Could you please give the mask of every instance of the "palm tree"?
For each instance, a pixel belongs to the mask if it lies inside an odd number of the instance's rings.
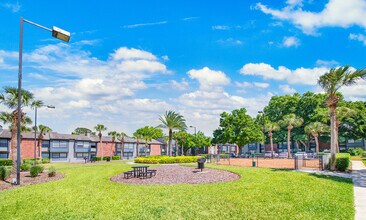
[[[125,137],[127,137],[127,136],[124,132],[120,132],[122,133],[118,133],[116,136],[118,140],[119,139],[121,141],[121,145],[120,156],[123,161],[123,157],[124,147]]]
[[[52,131],[53,130],[49,127],[44,125],[39,125],[38,128],[39,129],[35,128],[36,129],[39,131],[38,140],[39,157],[40,158],[42,158],[42,144],[44,136],[43,137],[44,133],[48,133]]]
[[[306,126],[305,127],[304,131],[309,134],[313,136],[315,140],[316,146],[316,152],[318,155],[319,151],[319,137],[320,133],[326,132],[328,130],[328,126],[320,122],[313,122]]]
[[[276,131],[280,129],[279,125],[277,123],[273,122],[270,122],[270,121],[264,124],[264,131],[267,132],[268,132],[268,137],[269,135],[271,149],[272,155],[273,157],[273,131]]]
[[[139,144],[140,144],[139,140],[143,138],[142,137],[140,133],[136,132],[135,131],[133,135],[136,140],[136,157],[139,157]]]
[[[109,134],[107,135],[112,137],[112,145],[114,146],[116,138],[119,133],[116,131],[112,131],[108,133]]]
[[[13,168],[11,172],[16,173],[17,159],[21,160],[21,158],[17,158],[17,139],[18,111],[17,109],[18,105],[17,100],[18,102],[18,93],[17,88],[13,87],[4,87],[4,90],[2,94],[0,94],[0,104],[4,105],[12,111],[11,113],[1,112],[1,120],[5,123],[10,124],[11,136],[11,141],[10,152],[11,158],[13,162]],[[38,107],[42,105],[42,101],[35,100],[34,95],[30,92],[22,89],[21,94],[21,108],[26,107],[33,107],[37,106]],[[22,125],[24,125],[30,122],[31,124],[31,121],[21,109],[20,116]]]
[[[336,121],[335,125],[336,129],[336,133],[335,131],[337,141],[336,144],[336,151],[338,154],[339,150],[338,133],[339,127],[344,119],[348,117],[353,116],[356,112],[352,109],[342,106],[343,107],[338,107],[336,110]]]
[[[168,155],[171,156],[172,140],[172,134],[173,130],[186,130],[187,128],[184,117],[178,113],[177,113],[173,111],[166,111],[164,116],[160,116],[159,119],[161,122],[162,124],[158,127],[167,128],[169,131],[169,140]]]
[[[346,86],[350,86],[356,84],[359,79],[366,79],[366,69],[362,69],[354,71],[348,65],[344,67],[333,68],[327,73],[319,77],[318,83],[324,90],[328,95],[328,96],[325,102],[329,109],[330,113],[330,118],[331,140],[331,169],[335,171],[336,144],[337,146],[338,138],[336,127],[336,112],[337,104],[340,98],[337,93],[341,87]]]
[[[104,125],[100,124],[97,124],[94,128],[96,132],[98,132],[99,141],[100,143],[101,161],[103,161],[103,157],[102,142],[102,131],[106,131],[107,129]]]
[[[301,117],[297,117],[295,114],[291,113],[292,114],[285,115],[282,120],[279,121],[279,124],[284,127],[287,127],[288,132],[287,137],[287,144],[288,158],[290,158],[290,154],[291,138],[291,131],[294,127],[298,127],[302,125],[303,124],[303,120]]]

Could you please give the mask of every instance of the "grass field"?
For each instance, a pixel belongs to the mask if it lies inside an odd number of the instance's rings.
[[[354,214],[353,201],[353,188],[351,180],[333,177],[315,176],[310,174],[261,168],[251,168],[210,165],[210,167],[229,170],[240,174],[242,178],[234,182],[194,185],[125,185],[109,181],[109,178],[123,171],[130,170],[130,165],[120,162],[99,164],[54,164],[61,171],[67,176],[62,180],[19,188],[0,192],[0,219],[142,219],[282,219],[353,219]]]
[[[357,160],[362,161],[365,165],[366,167],[366,158],[359,156],[351,156],[351,160]]]

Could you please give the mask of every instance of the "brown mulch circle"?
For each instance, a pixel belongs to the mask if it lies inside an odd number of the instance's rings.
[[[41,183],[53,181],[63,179],[64,177],[65,176],[61,173],[55,173],[57,174],[53,177],[48,177],[48,174],[46,170],[44,172],[39,174],[38,176],[33,178],[31,177],[29,172],[21,172],[21,182],[20,186],[24,186],[29,185]],[[16,178],[16,174],[12,174],[6,181],[1,181],[0,179],[0,191],[12,188],[19,187],[19,186],[11,184],[13,178]]]
[[[109,180],[116,182],[130,184],[201,184],[219,182],[227,182],[236,180],[240,179],[240,175],[224,170],[205,168],[202,172],[194,167],[175,165],[162,165],[157,167],[151,168],[157,170],[156,176],[154,176],[151,178],[144,179],[136,178],[125,179],[123,173],[116,175]]]

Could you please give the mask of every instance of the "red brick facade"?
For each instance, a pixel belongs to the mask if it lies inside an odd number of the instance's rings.
[[[100,144],[99,142],[97,147],[98,149],[97,156],[114,156],[116,153],[116,143],[108,142],[102,142],[102,147],[101,149]]]
[[[151,156],[156,155],[161,155],[161,149],[160,145],[152,144],[150,146],[150,154]]]
[[[34,158],[34,139],[22,139],[21,144],[21,157],[22,159],[29,158]],[[36,142],[36,156],[37,158],[40,157],[38,146],[38,139]],[[10,144],[9,146],[11,146]]]

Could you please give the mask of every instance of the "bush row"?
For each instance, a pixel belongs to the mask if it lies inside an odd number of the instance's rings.
[[[336,160],[335,162],[336,166],[336,170],[341,171],[343,172],[347,170],[350,164],[350,154],[348,153],[340,153],[336,154]]]
[[[203,157],[201,156],[178,156],[174,157],[162,156],[149,156],[145,157],[141,157],[135,158],[134,162],[137,163],[156,164],[162,164],[181,163],[190,163],[197,162],[197,159]]]
[[[37,158],[36,160],[36,164],[41,164],[50,163],[50,159],[48,158]],[[34,158],[25,158],[24,160],[23,158],[23,163],[33,164],[34,162]]]
[[[354,149],[342,150],[341,153],[348,153],[352,156],[361,156],[366,157],[366,151],[364,151],[364,150],[360,148],[358,148]]]
[[[12,166],[12,160],[10,159],[0,159],[0,166]]]
[[[10,176],[11,172],[11,167],[5,166],[0,166],[0,180],[5,180]]]

